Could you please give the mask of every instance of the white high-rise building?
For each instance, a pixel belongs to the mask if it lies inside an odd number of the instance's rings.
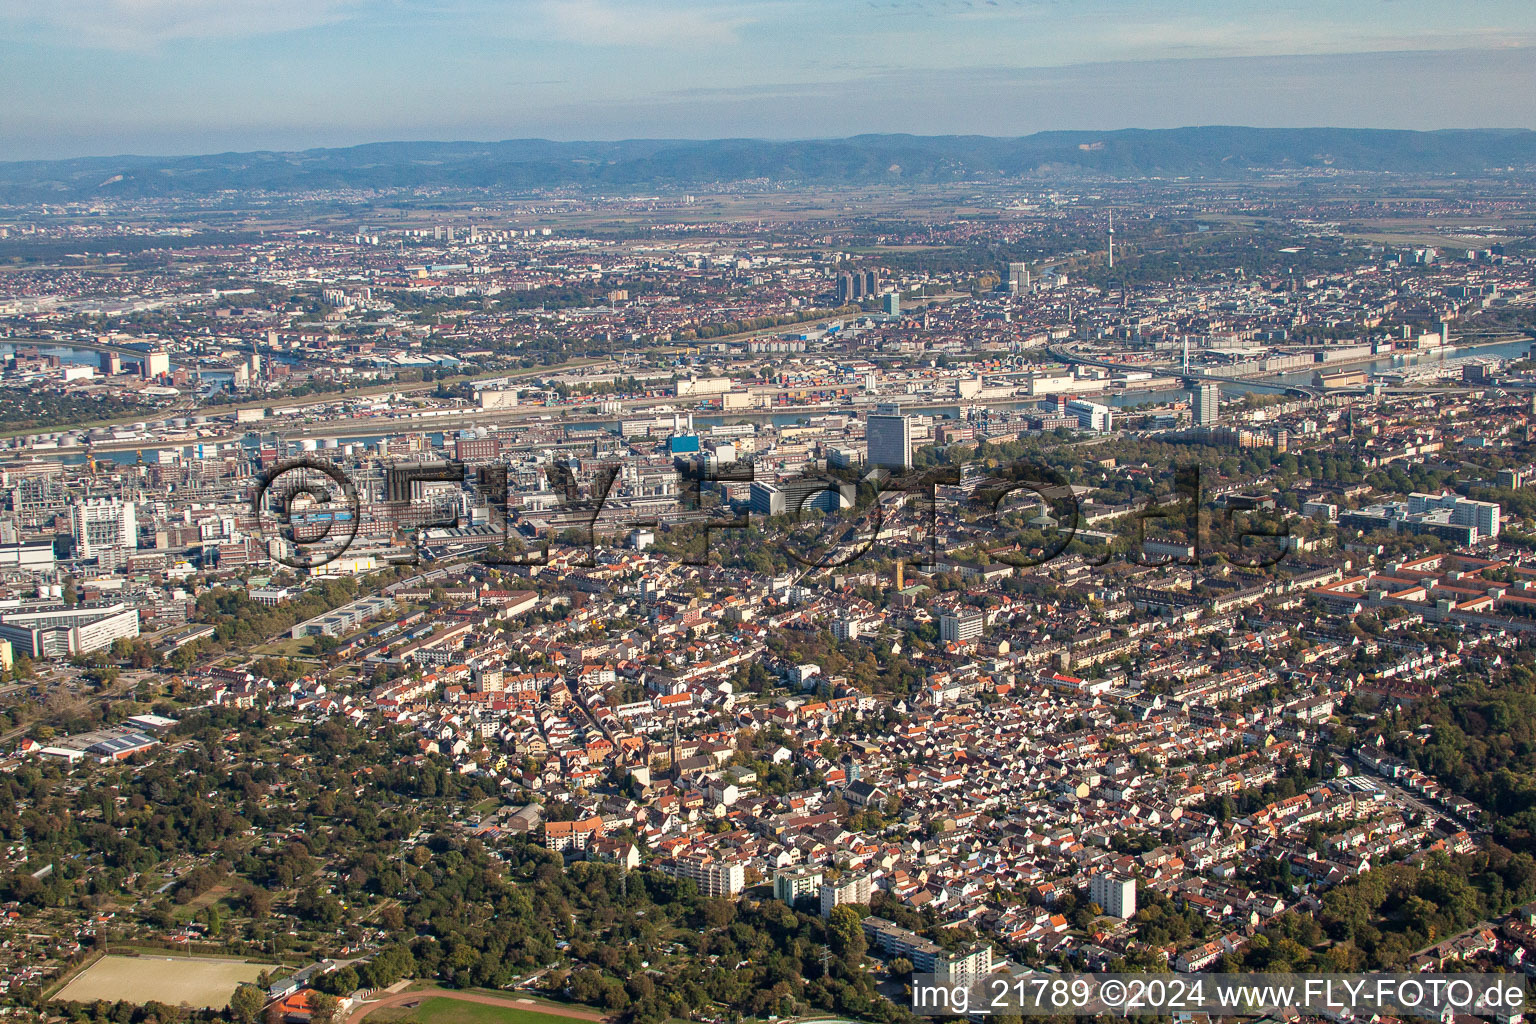
[[[913,433],[911,420],[900,412],[899,407],[893,404],[880,404],[867,420],[866,435],[868,447],[867,463],[872,466],[899,471],[911,468],[913,455],[912,442]]]
[[[1409,494],[1408,507],[1409,514],[1416,514],[1438,509],[1450,509],[1450,523],[1459,526],[1470,526],[1476,528],[1478,539],[1499,537],[1501,521],[1501,507],[1498,503],[1475,501],[1449,492],[1436,495],[1419,492]]]
[[[774,890],[776,898],[792,906],[800,899],[817,896],[823,881],[823,871],[817,866],[800,866],[776,871],[774,881]]]
[[[721,898],[738,895],[745,886],[744,866],[741,862],[719,859],[708,853],[701,852],[684,855],[673,861],[669,872],[676,877],[690,879],[697,884],[700,895],[709,898]]]
[[[169,353],[161,349],[153,349],[145,352],[141,360],[141,376],[145,378],[155,378],[170,372],[171,368]]]
[[[981,636],[984,630],[985,617],[981,611],[965,610],[966,611],[945,612],[940,615],[940,630],[941,640],[948,642],[964,643]]]
[[[1191,407],[1195,425],[1213,425],[1219,421],[1220,397],[1219,385],[1212,383],[1198,385],[1190,390]]]
[[[823,918],[827,918],[836,906],[847,904],[869,905],[873,889],[871,876],[867,873],[855,872],[846,874],[834,881],[823,881],[820,886],[820,911]]]
[[[110,556],[117,553],[137,550],[138,540],[135,504],[115,498],[78,500],[71,508],[72,534],[75,542],[77,555],[84,558]]]
[[[1108,406],[1083,400],[1074,400],[1068,402],[1065,408],[1066,413],[1077,417],[1079,428],[1105,432],[1112,430],[1113,412]]]
[[[1031,281],[1027,263],[1018,262],[1008,264],[1008,286],[1010,294],[1017,296],[1029,292]]]
[[[30,658],[59,658],[88,653],[110,646],[117,638],[131,639],[139,635],[139,611],[122,603],[109,606],[26,612],[19,611],[0,614],[0,640],[9,642],[16,652]]]
[[[1134,879],[1116,875],[1110,872],[1103,872],[1094,876],[1090,882],[1090,899],[1101,907],[1106,914],[1123,919],[1132,918],[1136,912],[1136,885]]]
[[[933,942],[880,917],[872,916],[864,918],[863,927],[869,941],[890,957],[907,957],[919,973],[933,973],[940,983],[967,985],[990,974],[993,966],[991,944],[980,941],[954,950],[945,950]]]

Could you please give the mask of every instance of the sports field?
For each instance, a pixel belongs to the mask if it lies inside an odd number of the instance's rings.
[[[541,1012],[541,1005],[532,1000],[499,994],[454,991],[437,994],[430,992],[404,992],[390,998],[389,1002],[372,1006],[365,1004],[353,1013],[350,1024],[358,1024],[366,1016],[368,1024],[501,1024],[571,1024],[575,1021],[596,1021],[602,1019],[599,1012],[574,1008],[564,1013],[557,1007],[549,1008],[551,1012]]]
[[[54,998],[63,1001],[123,1000],[135,1003],[144,1003],[153,1000],[175,1006],[223,1009],[240,982],[254,982],[263,970],[270,970],[273,966],[225,960],[176,957],[107,955],[99,960],[69,982]]]
[[[451,998],[429,997],[410,1011],[405,1020],[419,1024],[571,1024],[571,1018],[517,1008],[473,1003]]]

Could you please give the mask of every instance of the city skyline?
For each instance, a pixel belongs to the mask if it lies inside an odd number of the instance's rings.
[[[783,1020],[918,1024],[936,984],[1059,981],[1083,1017],[1103,971],[1223,989],[1279,971],[1372,979],[1485,978],[1536,953],[1536,265],[1536,133],[1217,129],[996,139],[867,137],[820,143],[385,145],[331,153],[6,164],[0,180],[0,831],[9,941],[0,948],[0,1004],[17,1019],[432,1024],[463,1019],[464,998],[488,1024],[619,1024]]]

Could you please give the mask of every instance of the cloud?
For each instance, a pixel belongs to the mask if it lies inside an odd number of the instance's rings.
[[[249,37],[313,28],[342,21],[362,7],[366,0],[0,0],[0,25],[38,32],[78,46],[119,50],[146,50],[171,41]]]
[[[554,38],[583,45],[636,47],[728,46],[739,42],[739,30],[757,19],[743,11],[751,5],[668,5],[628,0],[540,0],[537,7],[545,31]]]
[[[1099,26],[1093,37],[1108,59],[1256,57],[1515,48],[1531,45],[1531,33],[1506,27],[1440,27],[1418,30],[1341,23],[1324,19],[1281,21],[1253,18],[1243,21],[1218,21],[1182,18],[1162,21],[1120,21]]]
[[[391,0],[0,0],[0,31],[37,36],[51,43],[77,47],[130,51],[151,50],[169,42],[257,37],[322,27],[348,20],[377,22],[382,15],[399,28],[400,16],[420,24],[473,24],[527,38],[539,38],[591,46],[675,48],[728,46],[739,42],[738,31],[784,5],[780,0],[728,4],[718,0]]]

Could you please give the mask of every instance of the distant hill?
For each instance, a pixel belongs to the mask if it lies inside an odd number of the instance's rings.
[[[641,140],[563,143],[546,141],[376,143],[346,148],[175,157],[115,157],[0,163],[0,198],[10,202],[39,202],[102,197],[206,196],[223,190],[285,192],[347,188],[379,189],[425,187],[530,189],[566,186],[605,189],[680,187],[758,180],[820,184],[1096,176],[1131,178],[1160,176],[1237,177],[1263,171],[1329,168],[1353,171],[1462,174],[1536,169],[1536,132],[1525,130],[1394,131],[1373,129],[1195,127],[1162,130],[1056,131],[1022,137],[866,135],[842,139],[779,142],[756,140]]]

